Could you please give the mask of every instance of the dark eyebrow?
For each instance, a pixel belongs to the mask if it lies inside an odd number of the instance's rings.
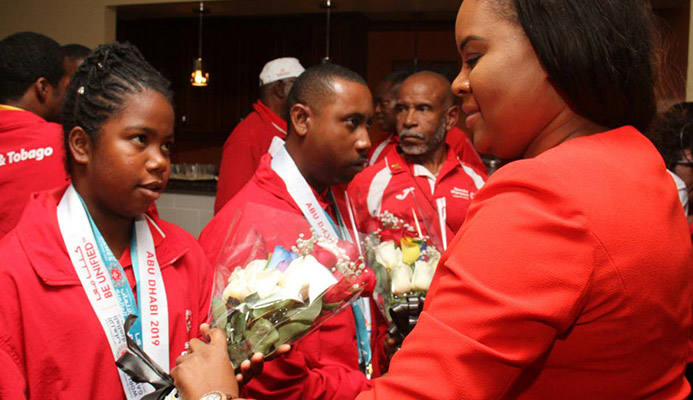
[[[352,119],[352,118],[362,121],[366,120],[366,115],[361,113],[356,112],[347,115],[342,119],[345,120]]]
[[[470,36],[465,37],[460,43],[459,49],[461,50],[459,51],[463,51],[468,42],[474,40],[481,40],[481,41],[485,40],[485,39],[479,36],[470,35]]]
[[[150,135],[154,135],[156,134],[156,130],[149,127],[143,126],[133,125],[135,126],[129,126],[124,129],[124,131],[142,131],[147,134]],[[176,133],[172,132],[166,135],[165,139],[173,138],[175,134]]]

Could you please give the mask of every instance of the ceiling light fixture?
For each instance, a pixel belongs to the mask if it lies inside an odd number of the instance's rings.
[[[207,86],[209,81],[209,73],[204,72],[202,58],[202,32],[203,14],[209,11],[206,9],[203,2],[200,2],[199,9],[193,10],[200,14],[199,15],[198,47],[198,58],[193,61],[193,71],[191,75],[191,82],[192,86]]]

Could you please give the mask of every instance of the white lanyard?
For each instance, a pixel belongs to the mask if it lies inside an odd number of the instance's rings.
[[[328,239],[340,239],[327,214],[322,208],[315,195],[284,146],[282,140],[275,136],[269,149],[272,156],[271,167],[276,174],[284,181],[287,190],[292,198],[299,207],[304,216],[316,233]],[[281,145],[276,141],[282,141]]]
[[[73,266],[92,307],[97,316],[111,348],[114,361],[118,359],[127,347],[126,336],[123,325],[125,319],[123,306],[118,301],[114,280],[126,279],[125,276],[111,276],[107,271],[103,255],[100,251],[86,211],[74,187],[70,184],[57,208],[57,216],[60,230]],[[140,266],[138,273],[141,284],[139,307],[143,330],[143,349],[163,368],[168,372],[169,366],[168,323],[168,311],[164,286],[156,256],[151,233],[144,217],[139,216],[135,223],[138,262]],[[123,372],[118,370],[122,385],[128,399],[137,399],[154,390],[148,385],[135,383]]]
[[[270,153],[272,157],[271,167],[284,182],[288,192],[312,227],[319,234],[329,239],[334,238],[340,238],[328,215],[319,204],[313,192],[286,149],[282,140],[275,136],[270,147]],[[371,318],[368,300],[361,298],[352,305],[352,307],[360,307],[360,312],[363,317],[367,333],[365,340],[370,336]],[[350,234],[344,225],[339,222],[344,240],[350,240]],[[370,352],[366,353],[367,362],[370,363]],[[368,347],[367,341],[364,347]]]

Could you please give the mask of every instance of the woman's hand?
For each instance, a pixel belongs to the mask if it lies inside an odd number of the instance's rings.
[[[170,372],[178,391],[184,400],[197,400],[204,395],[213,391],[217,391],[238,397],[238,386],[234,374],[234,368],[228,357],[225,333],[218,329],[210,329],[206,323],[200,327],[200,332],[210,340],[209,345],[197,339],[191,339],[188,353],[177,358],[176,365]],[[251,373],[252,363],[248,362],[248,369]],[[263,366],[260,362],[260,372]]]
[[[237,384],[244,384],[248,382],[253,378],[261,373],[262,371],[265,359],[262,353],[256,353],[248,360],[243,361],[240,366],[240,373],[236,375]],[[268,359],[269,360],[273,359],[287,353],[292,348],[287,343],[278,347],[276,350]]]

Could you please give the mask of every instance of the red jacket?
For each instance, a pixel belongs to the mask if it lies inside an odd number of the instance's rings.
[[[481,172],[485,175],[487,174],[487,169],[475,148],[465,133],[455,126],[447,132],[446,142],[456,153],[460,160],[472,166],[477,170]],[[373,165],[378,162],[382,161],[389,153],[396,150],[399,140],[396,134],[387,136],[377,143],[373,143],[368,153],[369,165]],[[374,154],[377,150],[379,145],[383,143],[386,139],[387,141],[384,148],[376,154]]]
[[[396,151],[390,152],[386,158],[357,175],[349,185],[348,190],[361,221],[369,216],[377,216],[386,210],[398,216],[406,216],[409,223],[414,227],[412,208],[416,211],[422,231],[435,232],[436,237],[440,238],[440,227],[437,210],[436,199],[445,197],[446,201],[447,242],[451,241],[454,234],[463,223],[469,205],[486,178],[485,174],[462,162],[453,149],[449,147],[447,158],[437,176],[432,190],[430,183],[434,180],[423,173],[431,174],[424,167],[410,163]]]
[[[392,361],[388,376],[374,381],[374,390],[359,396],[359,400],[450,399],[685,399],[690,388],[684,377],[691,326],[691,309],[693,302],[693,250],[678,196],[658,152],[647,139],[630,126],[615,130],[569,140],[534,158],[513,162],[497,170],[478,194],[463,225],[440,262],[418,323]],[[628,154],[628,160],[612,156],[616,154]]]
[[[47,190],[63,185],[68,180],[65,168],[65,157],[63,141],[63,133],[61,125],[47,122],[37,115],[28,111],[0,109],[0,194],[0,239],[17,224],[31,192]]]
[[[358,393],[370,387],[370,381],[359,370],[353,313],[348,308],[326,322],[317,330],[302,338],[288,354],[266,363],[261,374],[244,387],[245,396],[266,400],[296,400],[300,399],[347,400],[354,399]],[[238,243],[238,239],[259,234],[263,239],[269,252],[275,245],[292,246],[300,233],[308,234],[310,227],[298,207],[290,196],[283,181],[271,168],[271,155],[265,154],[254,176],[247,184],[212,220],[201,233],[199,240],[211,263],[216,266],[218,259],[227,260],[226,253],[229,249],[224,243]],[[321,202],[323,207],[333,215],[326,202]],[[244,256],[235,255],[234,260],[245,260]],[[239,264],[232,262],[231,268]]]
[[[258,99],[253,105],[253,111],[236,126],[224,144],[217,188],[214,210],[217,214],[225,204],[250,180],[258,166],[260,159],[268,150],[274,136],[284,139],[286,135],[287,125],[285,121],[266,106]]]
[[[66,187],[33,195],[17,227],[0,242],[0,349],[0,396],[3,400],[22,399],[126,399],[106,336],[87,298],[71,263],[58,227],[56,208],[65,190]],[[152,217],[166,237],[162,237],[156,228],[151,229],[167,295],[169,311],[170,365],[175,365],[175,360],[187,347],[188,339],[198,336],[198,326],[207,318],[211,288],[211,271],[201,249],[192,236],[176,226]],[[130,252],[127,248],[120,260],[132,288],[135,283],[130,260]]]

